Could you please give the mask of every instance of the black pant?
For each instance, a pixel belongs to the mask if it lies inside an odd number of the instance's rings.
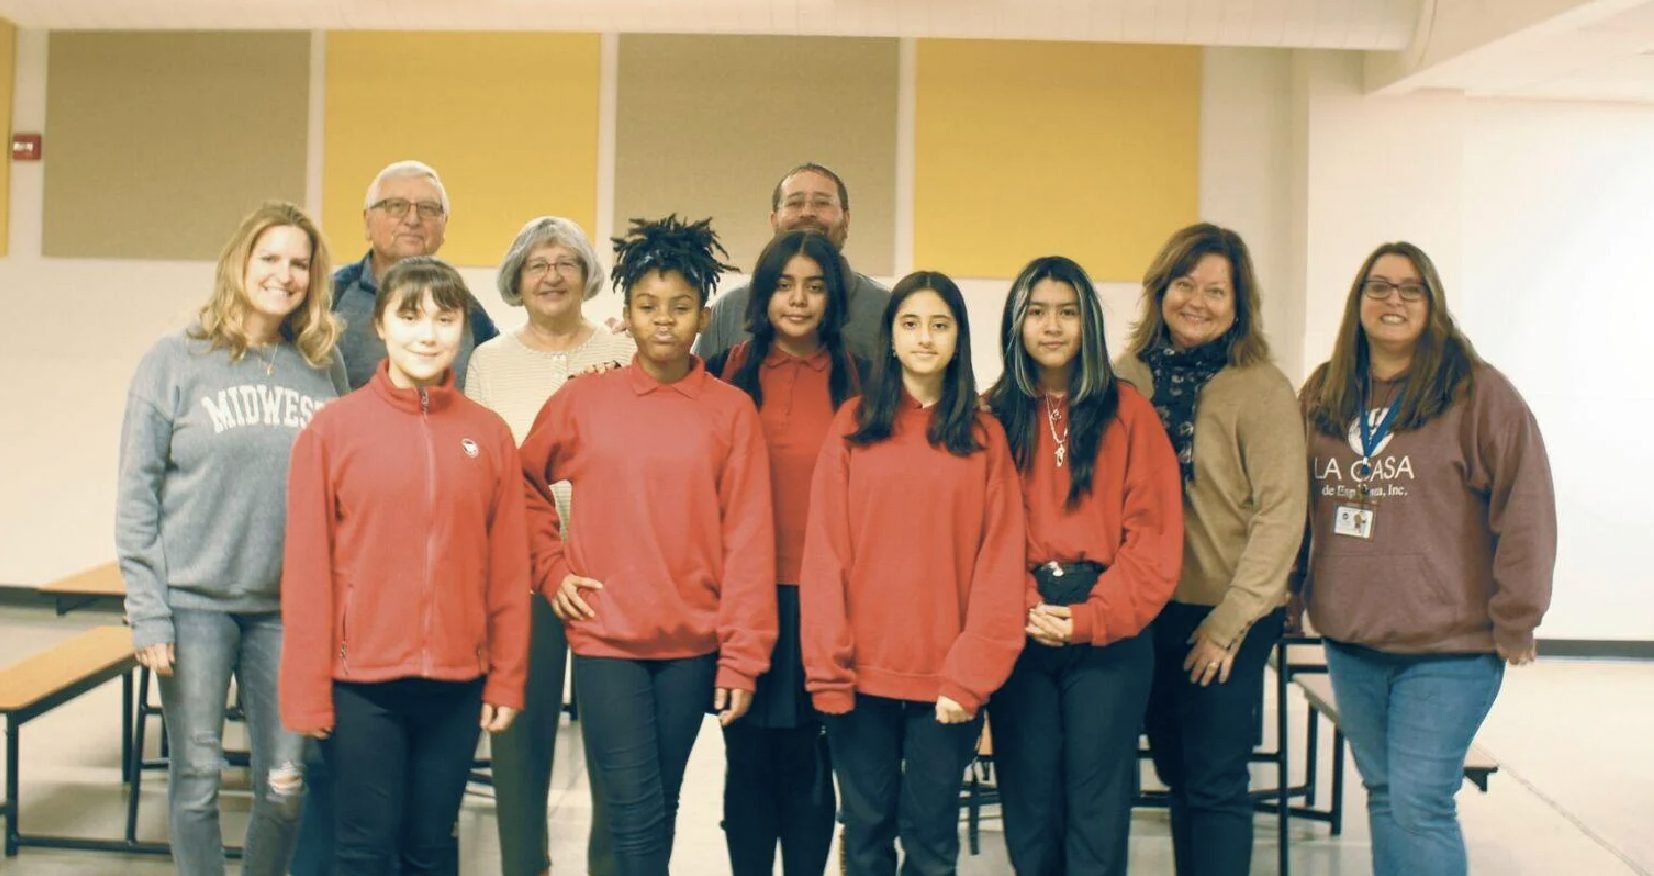
[[[836,805],[826,738],[819,722],[786,729],[761,727],[745,718],[723,728],[726,752],[724,826],[733,876],[770,876],[773,872],[776,845],[780,843],[784,876],[821,876],[825,869],[835,827]]]
[[[1259,731],[1263,668],[1282,631],[1284,614],[1280,609],[1258,620],[1248,631],[1234,659],[1228,682],[1202,687],[1190,681],[1190,672],[1181,666],[1190,648],[1187,640],[1212,609],[1208,607],[1171,601],[1151,625],[1155,652],[1154,680],[1145,722],[1157,774],[1170,791],[1170,810],[1176,868],[1178,876],[1242,876],[1250,872],[1253,832],[1253,810],[1249,793],[1249,759]]]
[[[971,722],[943,725],[935,720],[935,703],[906,701],[858,694],[851,712],[825,719],[843,804],[847,872],[853,876],[890,876],[898,871],[894,841],[900,836],[903,853],[901,872],[905,876],[940,876],[957,872],[960,791],[964,772],[973,757],[982,722],[981,713]]]
[[[1024,648],[1007,683],[993,697],[989,707],[1008,853],[1015,871],[1022,876],[1059,876],[1065,874],[1125,874],[1138,740],[1151,685],[1154,651],[1148,632],[1100,648],[1082,644],[1056,648],[1031,641]]]
[[[562,706],[567,653],[566,632],[546,599],[535,596],[531,602],[531,634],[524,708],[506,732],[494,735],[490,745],[502,874],[506,876],[537,876],[549,867],[547,807]]]
[[[381,683],[334,683],[335,729],[320,748],[332,774],[335,812],[335,856],[333,873],[339,876],[385,876],[399,863],[404,874],[458,874],[457,819],[477,743],[483,680],[452,682],[406,677]]]
[[[575,655],[574,668],[580,706],[580,722],[592,770],[601,773],[601,792],[608,812],[616,873],[620,876],[667,876],[681,786],[687,762],[704,717],[712,705],[717,654],[669,660],[636,660]]]

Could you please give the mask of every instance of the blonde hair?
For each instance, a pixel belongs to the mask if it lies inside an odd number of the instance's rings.
[[[296,227],[307,235],[311,244],[308,291],[303,302],[281,322],[281,335],[293,342],[310,366],[321,367],[330,364],[341,325],[332,313],[332,271],[327,247],[315,223],[298,207],[287,202],[266,202],[242,220],[236,232],[226,244],[218,260],[212,294],[199,311],[196,324],[189,332],[191,337],[210,341],[212,349],[228,348],[233,362],[244,356],[249,345],[244,326],[247,304],[244,280],[246,266],[261,235],[275,227]]]
[[[1174,281],[1189,274],[1205,255],[1216,255],[1226,259],[1231,269],[1235,318],[1226,335],[1229,364],[1239,366],[1269,361],[1269,347],[1262,330],[1261,305],[1257,281],[1248,249],[1239,235],[1232,230],[1203,222],[1174,232],[1155,259],[1144,276],[1141,312],[1130,337],[1128,348],[1131,355],[1138,356],[1162,342],[1167,333],[1162,308],[1166,292]]]

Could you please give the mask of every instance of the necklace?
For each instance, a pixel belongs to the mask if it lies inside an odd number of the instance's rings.
[[[1066,449],[1066,443],[1069,436],[1069,425],[1064,421],[1059,435],[1058,428],[1058,423],[1064,419],[1062,413],[1052,401],[1050,397],[1046,395],[1045,400],[1048,425],[1052,437],[1056,444],[1054,454],[1057,468],[1061,468],[1065,465]]]
[[[256,357],[264,362],[266,376],[273,375],[275,360],[279,356],[280,348],[279,342],[269,347],[269,356],[266,357],[260,354]],[[248,348],[256,351],[259,348]]]

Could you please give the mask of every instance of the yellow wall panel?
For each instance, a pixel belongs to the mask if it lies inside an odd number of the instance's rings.
[[[1076,259],[1099,281],[1139,280],[1154,252],[1172,230],[1198,220],[1201,48],[1082,43],[919,39],[916,70],[914,264],[967,277],[1009,278],[1031,258],[1056,253]]]
[[[16,28],[10,21],[0,18],[0,121],[7,134],[6,139],[9,150],[16,55],[15,48]],[[9,176],[10,162],[9,157],[4,167],[0,167],[0,258],[9,253]]]
[[[524,221],[545,213],[569,217],[594,237],[596,215],[600,37],[596,34],[350,31],[327,34],[324,125],[323,220],[340,263],[360,258],[367,248],[361,215],[366,188],[380,168],[396,160],[417,159],[432,165],[441,176],[453,205],[445,243],[438,256],[459,265],[496,266]]]

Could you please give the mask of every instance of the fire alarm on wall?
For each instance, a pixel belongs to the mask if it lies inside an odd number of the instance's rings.
[[[41,159],[42,151],[42,136],[38,134],[13,134],[11,142],[11,156],[14,161],[37,161]]]

